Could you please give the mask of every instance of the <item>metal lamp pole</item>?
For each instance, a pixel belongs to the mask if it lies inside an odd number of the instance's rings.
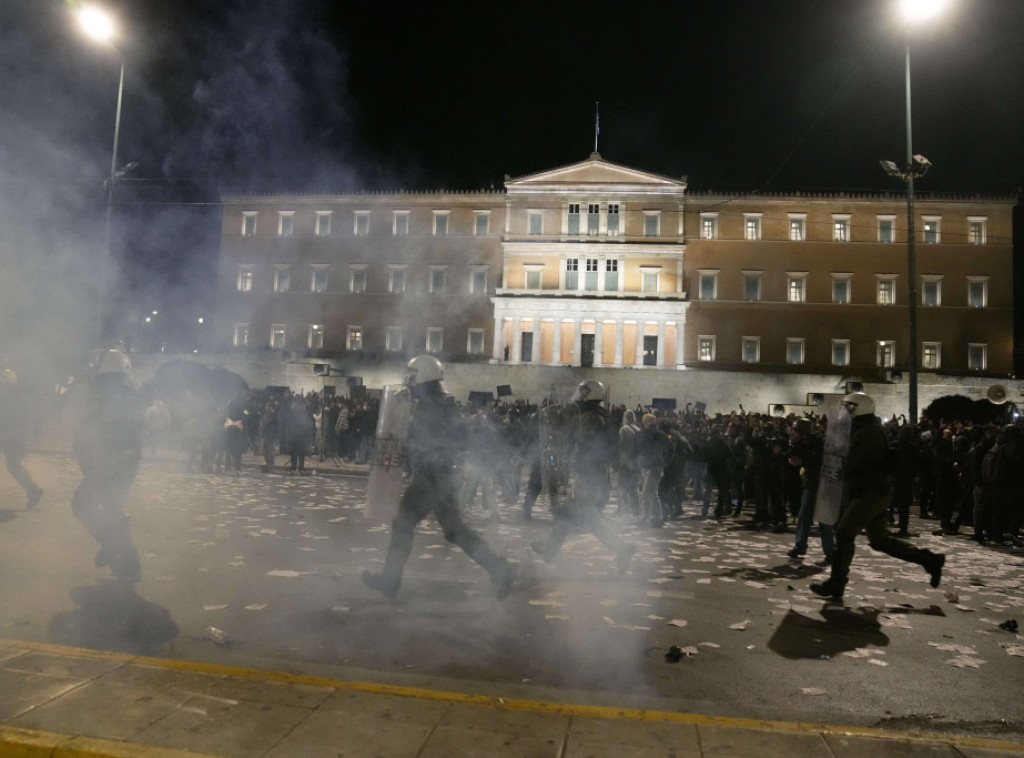
[[[918,345],[917,307],[917,270],[914,213],[914,183],[915,175],[913,167],[911,90],[910,44],[906,44],[905,62],[906,112],[906,158],[905,163],[907,194],[908,273],[908,293],[909,340],[908,359],[909,388],[909,420],[916,425],[918,419],[917,355]]]
[[[125,67],[122,59],[120,65],[119,80],[111,161],[109,175],[107,183],[107,195],[104,232],[105,254],[100,266],[99,277],[99,291],[97,301],[97,342],[101,344],[104,336],[105,318],[105,308],[107,296],[107,289],[110,260],[113,255],[112,228],[112,216],[114,200],[115,181],[117,177],[117,164],[120,126],[122,107]]]

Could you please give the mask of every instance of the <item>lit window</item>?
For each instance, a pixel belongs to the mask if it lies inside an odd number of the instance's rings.
[[[605,262],[605,278],[604,287],[605,291],[618,291],[618,279],[619,261],[616,259],[607,259]]]
[[[716,239],[718,235],[718,213],[701,213],[701,239]]]
[[[237,291],[242,292],[251,292],[253,288],[253,278],[254,276],[252,267],[239,267],[237,278]]]
[[[969,244],[976,245],[986,244],[987,232],[987,217],[968,217],[968,240]]]
[[[474,212],[474,232],[476,236],[486,236],[489,232],[489,212]]]
[[[806,214],[789,214],[789,239],[792,241],[806,241]]]
[[[942,276],[926,276],[922,277],[921,296],[921,305],[926,306],[934,307],[941,305],[942,297]]]
[[[446,270],[434,268],[429,271],[429,294],[444,295],[446,287]]]
[[[366,273],[365,268],[353,268],[350,272],[350,285],[349,289],[352,294],[360,294],[366,292]]]
[[[543,217],[541,211],[528,211],[528,233],[531,235],[541,235],[543,227],[542,226]]]
[[[315,234],[318,237],[326,237],[331,236],[332,211],[316,211]]]
[[[878,241],[882,243],[893,243],[894,239],[895,217],[891,216],[878,216]]]
[[[568,205],[567,232],[570,235],[579,235],[580,231],[580,204],[576,203],[572,203]]]
[[[921,365],[923,369],[932,370],[938,370],[941,366],[941,343],[935,342],[924,342],[922,345],[922,360]]]
[[[923,242],[926,244],[935,244],[941,242],[941,221],[940,217],[930,216],[925,216],[923,219]]]
[[[660,235],[660,212],[644,212],[644,233],[645,237],[656,237]]]
[[[890,368],[894,366],[895,356],[895,343],[892,341],[880,341],[877,343],[876,360],[876,365],[881,368]]]
[[[307,340],[307,347],[312,350],[318,351],[323,350],[324,344],[324,324],[309,324]]]
[[[471,275],[470,288],[471,294],[476,294],[478,295],[487,294],[487,270],[485,269],[472,270]]]
[[[968,306],[974,308],[985,308],[988,304],[988,277],[968,277]]]
[[[565,290],[577,290],[579,287],[578,275],[579,269],[579,260],[575,258],[567,258],[566,263]]]
[[[642,275],[641,288],[642,292],[659,292],[659,276],[660,270],[642,270]]]
[[[895,305],[895,278],[878,278],[876,283],[877,289],[876,303],[880,305]]]
[[[805,340],[802,338],[787,338],[786,353],[786,359],[788,364],[793,365],[802,365],[805,361]]]
[[[275,269],[274,278],[274,291],[279,293],[288,292],[290,288],[290,269],[287,267],[280,267]]]
[[[355,236],[368,236],[369,232],[370,211],[356,211],[354,217],[354,232]]]
[[[233,341],[233,347],[247,347],[249,343],[249,324],[245,323],[234,324]]]
[[[586,269],[584,285],[585,290],[592,291],[596,291],[598,287],[599,259],[588,259],[586,261]]]
[[[253,211],[254,212],[243,212],[242,227],[242,236],[247,237],[254,237],[256,233],[257,212]]]
[[[844,276],[833,275],[832,286],[832,302],[836,304],[849,304],[851,301],[851,294],[852,286],[851,275],[842,275]]]
[[[698,337],[698,361],[714,361],[716,352],[716,337],[711,335],[702,335]]]
[[[787,300],[792,303],[801,303],[806,301],[806,274],[789,274],[787,280]]]
[[[484,329],[469,329],[467,333],[467,353],[471,355],[482,355],[484,352]]]
[[[620,222],[619,205],[618,203],[608,204],[607,217],[607,236],[618,236],[620,232]]]
[[[716,300],[718,295],[718,283],[719,273],[716,271],[701,271],[699,274],[699,298],[702,300]]]
[[[286,339],[286,328],[284,324],[273,324],[272,326],[270,338],[270,347],[273,349],[282,349],[285,347]]]
[[[321,293],[326,291],[327,287],[327,278],[328,272],[326,266],[317,266],[312,269],[311,280],[311,291],[315,293]]]
[[[363,348],[363,327],[350,325],[347,329],[346,349],[352,351],[361,351]]]
[[[981,343],[970,343],[968,346],[968,369],[974,371],[985,371],[987,368],[987,344]]]
[[[443,337],[444,329],[437,327],[428,327],[426,334],[426,352],[431,353],[440,353],[443,349]]]
[[[587,228],[588,235],[595,236],[599,234],[600,224],[600,208],[599,204],[593,203],[588,205]]]
[[[762,300],[762,286],[763,274],[759,272],[754,273],[744,273],[744,297],[747,301],[756,302]]]
[[[742,342],[742,359],[744,363],[758,363],[760,360],[760,337],[743,337]]]
[[[410,215],[408,211],[401,212],[395,211],[393,218],[393,236],[408,236],[409,232],[409,217]]]
[[[385,346],[387,351],[392,352],[397,352],[402,350],[402,328],[398,326],[389,326],[386,330],[386,337]]]
[[[293,236],[294,228],[294,212],[289,211],[287,212],[283,211],[279,213],[279,223],[278,234],[282,237],[289,237]]]
[[[831,343],[832,355],[832,365],[837,366],[845,366],[849,365],[850,359],[850,344],[849,340],[837,340],[833,339]]]
[[[448,211],[435,211],[433,217],[433,232],[434,236],[442,237],[448,235]]]
[[[761,214],[744,214],[744,236],[746,240],[761,240]]]
[[[399,269],[390,269],[388,286],[390,294],[400,294],[405,292],[406,275],[405,268]]]
[[[542,266],[532,266],[525,269],[525,289],[530,290],[540,290],[542,287]]]
[[[850,227],[851,221],[849,215],[833,215],[833,241],[840,242],[846,242],[850,241]]]

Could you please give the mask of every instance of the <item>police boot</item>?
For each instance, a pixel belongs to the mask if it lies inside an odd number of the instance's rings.
[[[381,593],[390,599],[395,599],[399,589],[400,581],[389,580],[382,574],[375,573],[368,571],[364,571],[361,575],[361,579],[364,585],[371,589]]]
[[[498,600],[503,600],[508,596],[514,587],[515,580],[517,575],[517,566],[504,559],[498,559],[496,564],[491,573],[491,580]]]
[[[820,583],[811,583],[810,590],[819,596],[837,601],[842,600],[846,584],[846,580],[839,580],[832,578]]]

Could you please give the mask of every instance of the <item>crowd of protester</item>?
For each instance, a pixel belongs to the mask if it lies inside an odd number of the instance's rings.
[[[725,414],[709,414],[698,404],[675,410],[611,406],[609,444],[614,450],[609,460],[618,487],[618,505],[614,515],[638,527],[657,528],[685,513],[716,519],[748,517],[759,527],[785,533],[798,524],[793,558],[805,552],[810,515],[796,522],[809,493],[812,505],[826,423],[825,415],[778,417],[738,410]],[[894,491],[888,517],[899,537],[909,537],[909,515],[915,506],[922,519],[935,519],[935,535],[952,535],[968,530],[979,543],[1024,545],[1020,537],[1024,507],[1024,437],[1018,424],[974,424],[957,420],[909,424],[903,416],[885,422],[890,444],[889,474]],[[152,452],[163,446],[178,446],[187,452],[189,471],[240,471],[243,452],[263,456],[263,472],[275,472],[277,456],[287,456],[286,473],[306,474],[305,457],[357,464],[371,463],[380,401],[371,393],[362,399],[248,389],[211,414],[209,408],[179,402],[173,413],[158,399],[146,410],[147,444]],[[498,502],[522,506],[522,517],[528,519],[541,492],[537,417],[541,405],[520,399],[506,402],[458,405],[469,439],[462,494],[464,508],[471,509],[479,496],[487,516],[498,519]],[[831,548],[823,539],[826,562]]]

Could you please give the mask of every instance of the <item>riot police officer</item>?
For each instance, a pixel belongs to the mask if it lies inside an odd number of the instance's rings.
[[[561,509],[554,511],[555,523],[546,542],[536,541],[530,545],[546,562],[552,561],[573,527],[578,525],[592,532],[614,554],[617,567],[622,574],[627,571],[635,548],[622,540],[601,514],[610,493],[609,469],[617,457],[617,436],[610,424],[610,417],[603,405],[607,388],[600,382],[595,380],[585,380],[578,385],[573,402],[567,406],[549,406],[544,409],[550,420],[558,419],[569,424],[573,431],[576,458],[572,466],[572,495]]]
[[[363,572],[361,577],[364,584],[390,598],[395,598],[400,587],[404,567],[412,548],[415,527],[432,512],[441,526],[446,540],[457,545],[489,573],[498,598],[503,599],[512,590],[517,567],[496,554],[479,534],[464,523],[459,500],[460,481],[458,466],[465,452],[466,435],[453,399],[443,388],[444,366],[433,356],[424,355],[413,358],[407,364],[404,382],[412,397],[413,407],[405,444],[405,460],[410,479],[399,503],[398,514],[392,524],[392,533],[383,571],[379,573]]]
[[[109,566],[117,578],[136,582],[141,574],[138,554],[132,539],[129,522],[124,507],[140,461],[144,435],[143,408],[138,393],[129,381],[130,363],[128,357],[116,350],[107,350],[100,355],[96,372],[77,401],[74,414],[73,445],[82,473],[82,480],[72,497],[72,511],[101,546],[95,560],[96,566]]]

